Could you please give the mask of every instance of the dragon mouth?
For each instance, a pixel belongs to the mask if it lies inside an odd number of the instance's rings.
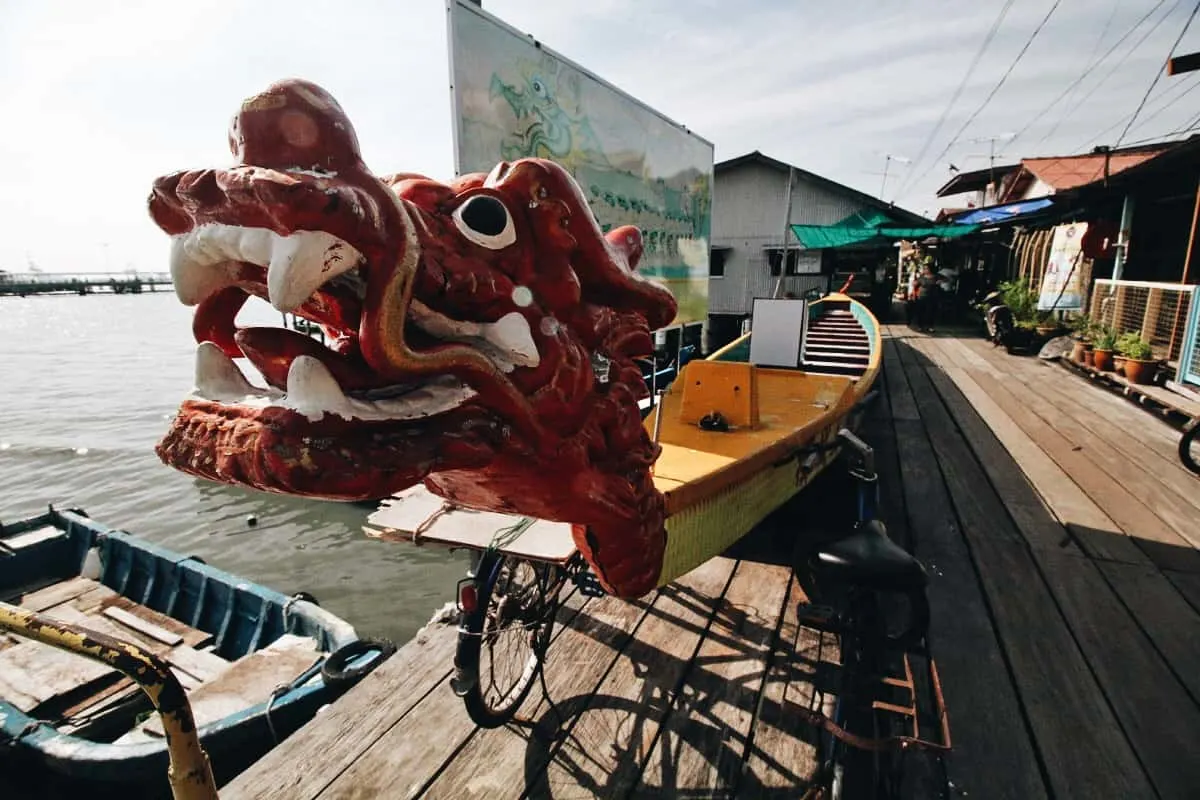
[[[177,296],[185,305],[198,306],[193,325],[197,346],[194,389],[188,400],[197,405],[236,406],[249,413],[271,407],[289,410],[315,423],[327,415],[363,422],[402,421],[429,418],[465,404],[477,393],[463,378],[447,374],[416,376],[397,381],[375,371],[363,356],[359,343],[367,281],[367,259],[356,247],[330,232],[301,230],[282,236],[269,229],[209,222],[172,237],[171,272]],[[525,317],[515,312],[490,323],[453,320],[412,297],[406,317],[406,338],[417,352],[434,353],[451,343],[467,344],[488,358],[500,373],[538,365],[539,356]],[[323,330],[325,344],[304,333],[278,327],[237,327],[234,318],[250,296],[261,297],[281,312],[290,312]],[[245,358],[261,376],[262,386],[248,379],[233,359]]]

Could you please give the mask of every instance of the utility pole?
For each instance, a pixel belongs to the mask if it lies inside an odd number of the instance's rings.
[[[1004,133],[996,136],[986,137],[981,137],[971,140],[972,143],[981,143],[985,142],[989,143],[989,152],[987,156],[989,160],[989,185],[994,187],[996,182],[994,168],[995,161],[997,157],[995,146],[996,141],[1005,141],[1014,137],[1015,133]],[[987,199],[985,190],[985,205],[988,205]]]
[[[879,196],[882,201],[885,196],[886,183],[890,161],[894,160],[900,163],[908,164],[912,161],[905,157],[894,155],[889,153],[885,153],[885,165],[882,177],[881,191]]]

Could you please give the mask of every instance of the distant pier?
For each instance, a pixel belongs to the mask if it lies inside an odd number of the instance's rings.
[[[157,291],[159,287],[168,287],[173,284],[169,273],[14,273],[0,272],[0,296],[7,295],[24,296],[50,294],[74,294],[83,295],[99,293],[122,294],[137,294]]]

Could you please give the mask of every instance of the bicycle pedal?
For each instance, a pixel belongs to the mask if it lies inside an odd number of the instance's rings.
[[[594,574],[589,571],[583,571],[576,574],[573,579],[577,587],[584,596],[591,597],[605,597],[607,593],[603,588]]]
[[[832,633],[840,632],[844,626],[840,616],[832,606],[801,603],[798,609],[798,622],[804,627]]]

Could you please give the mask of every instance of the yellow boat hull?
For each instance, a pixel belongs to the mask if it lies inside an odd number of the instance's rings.
[[[814,319],[833,310],[848,311],[866,335],[868,351],[862,374],[852,375],[754,366],[747,361],[749,334],[703,360],[690,362],[682,371],[645,423],[652,433],[657,425],[662,452],[654,466],[654,481],[667,501],[667,545],[658,585],[665,585],[727,549],[783,504],[800,492],[837,457],[836,450],[820,450],[820,445],[833,443],[856,405],[869,393],[880,368],[881,344],[878,322],[866,307],[847,295],[833,294],[809,305]],[[718,410],[729,430],[705,430],[698,420]]]

